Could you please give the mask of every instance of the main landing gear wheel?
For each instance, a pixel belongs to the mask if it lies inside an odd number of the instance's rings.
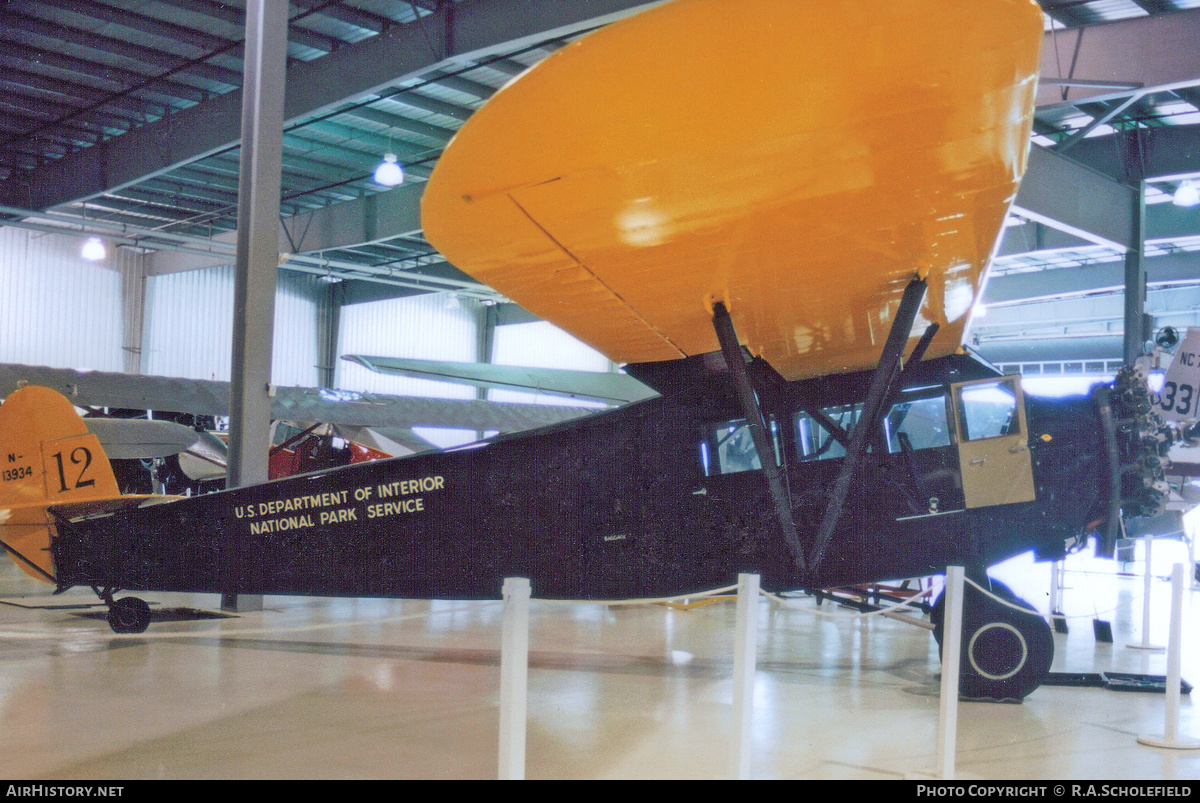
[[[1049,672],[1054,653],[1053,635],[1050,627],[1031,605],[1015,596],[1003,583],[992,580],[990,593],[1029,612],[1018,611],[987,596],[970,584],[965,585],[964,591],[959,693],[962,698],[998,701],[1019,701],[1043,683]],[[943,638],[944,592],[934,603],[930,618],[935,625],[934,636],[941,652]]]
[[[126,597],[114,600],[110,603],[107,619],[111,629],[117,633],[140,633],[146,630],[151,620],[151,612],[149,606],[144,600],[134,597]]]

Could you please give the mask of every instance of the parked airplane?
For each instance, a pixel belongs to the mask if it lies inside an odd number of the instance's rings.
[[[757,572],[766,590],[815,589],[933,574],[959,563],[982,583],[991,564],[1025,551],[1053,559],[1095,537],[1101,552],[1111,553],[1120,515],[1155,512],[1162,504],[1160,455],[1169,443],[1140,376],[1132,369],[1083,398],[1024,399],[1018,378],[1003,376],[959,348],[974,300],[1026,161],[1043,18],[1033,0],[883,0],[866,4],[756,0],[673,0],[605,28],[559,50],[499,93],[464,125],[435,168],[422,202],[425,233],[449,261],[605,353],[659,395],[597,414],[468,447],[373,462],[182,500],[112,498],[104,456],[64,413],[14,421],[56,404],[34,387],[15,393],[0,408],[6,547],[56,585],[99,588],[115,630],[144,630],[149,607],[117,590],[440,598],[495,598],[506,576],[528,576],[537,597],[587,600],[675,595],[730,584],[741,571]],[[967,603],[962,691],[969,696],[1021,699],[1046,677],[1054,644],[1043,619],[978,595]]]
[[[0,364],[0,398],[28,384],[57,389],[78,407],[93,411],[84,420],[112,461],[119,486],[127,492],[148,493],[157,487],[171,494],[209,492],[223,487],[228,447],[219,434],[208,431],[217,417],[229,414],[229,386],[227,382],[7,364]],[[404,455],[437,447],[417,435],[413,427],[463,427],[482,432],[516,432],[576,417],[585,411],[573,407],[400,396],[296,387],[278,387],[273,398],[272,453],[269,470],[271,479],[380,457]],[[144,414],[147,410],[155,411],[155,421],[112,416]],[[148,471],[142,462],[157,458],[162,462]]]
[[[393,435],[405,437],[396,431],[420,427],[467,427],[483,431],[515,432],[572,418],[583,412],[576,408],[542,405],[485,402],[474,400],[405,396],[315,388],[280,386],[273,388],[271,416],[273,420],[321,422],[348,428],[365,427],[390,430]],[[229,412],[229,386],[228,382],[0,363],[0,399],[27,384],[53,388],[82,408],[117,408],[182,413],[203,417],[226,416]]]

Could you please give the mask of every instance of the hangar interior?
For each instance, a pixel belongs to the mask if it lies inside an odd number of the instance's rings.
[[[613,373],[618,365],[454,267],[423,237],[419,206],[425,182],[456,131],[505,84],[573,40],[657,3],[620,0],[294,0],[287,5],[286,81],[282,120],[277,287],[234,310],[247,3],[242,0],[10,0],[0,16],[0,364],[222,382],[233,380],[239,352],[270,352],[266,368],[245,368],[243,382],[406,398],[386,441],[393,455],[460,445],[500,432],[569,418],[602,404],[552,395],[378,374],[341,358],[354,354]],[[231,619],[169,625],[140,636],[116,636],[83,615],[98,608],[80,588],[56,597],[9,565],[1,574],[3,769],[11,778],[352,777],[495,777],[499,603],[270,598]],[[1037,392],[1056,393],[1111,378],[1129,354],[1163,328],[1200,326],[1200,124],[1200,0],[1040,0],[1045,22],[1031,158],[966,336],[966,345]],[[732,604],[687,609],[534,603],[531,641],[529,778],[727,777]],[[928,768],[935,735],[937,648],[926,632],[878,618],[828,618],[764,607],[754,733],[756,776],[887,779]],[[1161,696],[1045,686],[1021,705],[972,705],[961,709],[960,766],[981,778],[1200,778],[1200,755],[1136,746],[1136,734],[1161,730]],[[1056,634],[1056,670],[1164,673],[1164,656],[1125,648],[1142,638],[1139,561],[1068,560],[1070,632]],[[1005,579],[1035,604],[1046,600],[1049,570],[1021,559],[1004,568]],[[234,325],[266,308],[273,332],[269,351]],[[1188,558],[1188,543],[1176,537],[1155,547],[1154,574]],[[519,423],[451,402],[507,402],[524,411]],[[386,153],[403,167],[403,183],[384,187],[375,174]],[[161,594],[159,604],[216,608],[213,599]],[[1195,639],[1185,640],[1184,678],[1200,678]],[[1114,644],[1096,642],[1087,621],[1112,619]],[[1200,737],[1200,721],[1185,696],[1181,729]],[[1167,588],[1157,582],[1151,600],[1165,617]],[[1165,639],[1166,618],[1155,620],[1154,639]],[[845,42],[847,60],[865,43]]]

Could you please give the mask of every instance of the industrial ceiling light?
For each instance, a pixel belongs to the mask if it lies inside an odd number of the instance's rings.
[[[90,237],[83,244],[80,254],[83,259],[94,262],[103,260],[106,256],[106,249],[102,240],[97,237]]]
[[[1173,198],[1173,203],[1178,206],[1185,207],[1192,207],[1200,204],[1200,187],[1193,180],[1185,180],[1177,189]]]
[[[384,154],[383,160],[374,171],[374,181],[381,185],[391,187],[401,184],[404,179],[403,169],[397,162],[397,155],[391,151]]]
[[[85,260],[94,262],[103,260],[106,256],[106,249],[103,242],[100,238],[92,236],[86,239],[80,251],[80,256]],[[82,232],[86,232],[87,222],[87,211],[86,202],[82,206],[82,218],[83,222],[81,226]]]

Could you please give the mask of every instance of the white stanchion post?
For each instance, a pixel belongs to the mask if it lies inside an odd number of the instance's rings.
[[[1053,561],[1050,565],[1051,576],[1050,589],[1050,611],[1052,624],[1055,624],[1056,614],[1062,614],[1062,577],[1063,561]]]
[[[736,615],[736,631],[734,655],[733,709],[736,732],[733,761],[734,777],[740,780],[750,779],[750,775],[753,702],[756,662],[757,626],[757,611],[760,583],[760,577],[756,574],[739,574]]]
[[[1190,568],[1189,579],[1189,585],[1193,590],[1200,589],[1200,576],[1198,576],[1198,568],[1196,552],[1196,542],[1200,529],[1192,524],[1189,517],[1186,514],[1183,518],[1185,531],[1189,541],[1189,564]]]
[[[1162,646],[1150,644],[1150,623],[1152,574],[1151,576],[1152,540],[1150,535],[1143,536],[1145,559],[1143,611],[1142,624],[1142,644],[1130,644],[1129,648],[1156,652],[1164,650]]]
[[[1151,746],[1178,749],[1200,749],[1200,740],[1179,736],[1179,711],[1181,699],[1181,663],[1184,565],[1176,562],[1172,572],[1172,594],[1170,632],[1167,655],[1168,663],[1168,670],[1166,678],[1166,707],[1164,736],[1138,735],[1137,742]]]
[[[946,573],[945,604],[943,626],[942,655],[942,667],[937,748],[937,778],[945,780],[953,780],[955,773],[955,758],[957,731],[957,706],[959,694],[959,679],[964,581],[964,568],[959,566],[949,566]]]
[[[503,587],[504,610],[502,628],[499,739],[499,780],[524,780],[525,773],[527,681],[529,635],[529,602],[531,595],[530,581],[524,578],[506,578]]]

